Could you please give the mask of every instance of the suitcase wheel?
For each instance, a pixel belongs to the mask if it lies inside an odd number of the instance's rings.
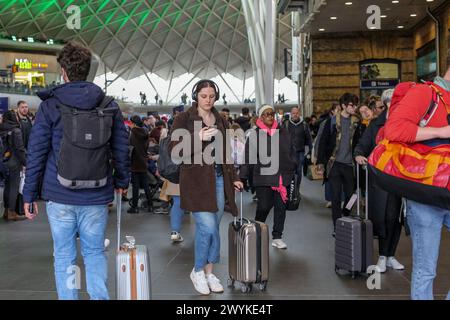
[[[227,286],[231,288],[232,287],[234,287],[235,280],[234,280],[230,278],[227,280]]]
[[[252,291],[252,285],[250,284],[242,284],[241,289],[242,293],[248,293]]]
[[[259,284],[259,289],[262,291],[266,291],[267,286],[267,282],[265,281]]]

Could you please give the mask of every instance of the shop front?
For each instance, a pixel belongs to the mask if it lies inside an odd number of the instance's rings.
[[[0,85],[3,91],[5,90],[13,92],[25,93],[26,94],[49,86],[56,85],[60,82],[59,69],[55,55],[33,53],[15,52],[2,52],[0,55]]]

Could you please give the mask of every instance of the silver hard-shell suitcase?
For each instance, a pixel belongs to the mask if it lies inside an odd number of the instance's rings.
[[[359,174],[359,165],[357,165],[357,216],[349,216],[340,218],[336,221],[335,238],[335,271],[344,270],[349,272],[354,279],[358,273],[367,273],[367,269],[373,262],[373,227],[372,223],[368,218],[368,170],[365,166],[366,180],[365,218],[364,220],[360,215],[360,197]]]
[[[242,283],[241,289],[244,293],[252,290],[252,285],[257,284],[262,291],[266,289],[269,273],[269,234],[267,224],[257,221],[253,221],[243,218],[242,211],[242,191],[240,197],[240,207],[241,215],[240,219],[235,219],[230,223],[228,231],[229,265],[229,280],[228,285],[233,288],[235,281]]]
[[[117,226],[118,234],[116,264],[116,300],[151,300],[151,290],[149,254],[146,246],[142,245],[135,245],[135,238],[131,236],[126,236],[127,242],[120,246],[121,232],[121,194],[116,194],[117,212]]]

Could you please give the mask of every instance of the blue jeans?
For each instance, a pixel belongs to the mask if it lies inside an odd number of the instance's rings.
[[[407,220],[410,227],[413,251],[413,264],[411,290],[411,298],[414,300],[433,300],[433,281],[436,276],[436,272],[442,229],[445,224],[450,231],[450,211],[440,208],[408,200],[407,203]],[[450,290],[446,298],[450,300]]]
[[[173,204],[171,208],[170,215],[171,231],[181,232],[182,220],[184,215],[184,211],[180,207],[180,196],[172,196],[173,202]]]
[[[196,225],[195,240],[195,271],[198,272],[202,270],[208,264],[218,263],[220,259],[220,242],[219,225],[224,212],[225,201],[223,176],[216,176],[216,191],[218,211],[214,213],[208,212],[193,212]]]
[[[78,276],[75,270],[77,255],[77,233],[79,234],[80,240],[81,252],[84,259],[86,274],[87,291],[91,299],[96,300],[108,300],[109,296],[107,288],[107,259],[105,253],[104,241],[108,215],[107,205],[80,206],[66,205],[49,201],[46,206],[53,239],[54,249],[54,262],[56,285],[59,300],[78,300],[78,288],[75,280]]]

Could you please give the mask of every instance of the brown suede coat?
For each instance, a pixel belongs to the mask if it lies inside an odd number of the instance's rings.
[[[202,124],[202,119],[199,115],[195,104],[185,112],[178,114],[171,129],[171,133],[177,129],[185,129],[189,131],[191,142],[191,154],[187,155],[183,154],[183,158],[191,158],[191,164],[182,163],[180,169],[180,193],[181,201],[180,205],[182,209],[194,212],[218,212],[215,181],[216,175],[214,165],[210,164],[206,164],[202,160],[202,165],[198,164],[194,164],[194,154],[201,155],[203,151],[211,142],[204,141],[197,144],[197,148],[194,148],[194,138],[200,139],[194,136],[194,121],[200,121]],[[224,181],[225,203],[226,210],[236,216],[238,212],[235,200],[235,194],[233,182],[240,181],[233,164],[222,164]],[[214,107],[212,111],[216,119],[217,129],[222,133],[224,150],[227,137],[225,131],[228,127],[228,123],[226,123]],[[170,146],[171,151],[177,144],[183,141],[171,141]]]

